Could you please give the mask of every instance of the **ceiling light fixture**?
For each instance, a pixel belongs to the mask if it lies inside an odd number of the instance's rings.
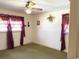
[[[50,14],[47,18],[49,21],[53,21],[53,20],[55,17]]]
[[[33,6],[35,5],[35,3],[31,1],[28,1],[26,5],[25,6],[25,11],[27,14],[31,14]]]

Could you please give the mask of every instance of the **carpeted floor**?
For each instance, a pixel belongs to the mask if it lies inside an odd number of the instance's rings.
[[[67,59],[67,56],[66,58],[67,54],[66,53],[57,51],[49,48],[45,47],[35,44],[31,43],[33,44],[30,44],[23,46],[15,48],[11,50],[8,50],[0,51],[0,59]]]

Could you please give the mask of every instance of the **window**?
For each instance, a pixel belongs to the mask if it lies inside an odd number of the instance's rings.
[[[22,23],[21,21],[10,21],[12,29],[12,31],[21,31]]]
[[[21,21],[16,21],[10,20],[11,28],[12,26],[12,31],[21,31],[22,23]],[[0,32],[6,32],[7,30],[8,21],[4,20],[3,21],[0,17]]]

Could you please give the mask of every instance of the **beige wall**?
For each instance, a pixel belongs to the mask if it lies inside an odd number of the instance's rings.
[[[77,43],[78,43],[77,45],[78,49],[77,48],[78,52],[78,54],[77,52],[78,56],[77,54],[78,58],[79,59],[79,5],[79,0],[78,1],[78,39]]]
[[[70,15],[70,27],[69,40],[69,46],[68,55],[67,59],[79,59],[79,0],[70,0],[71,2]]]
[[[48,12],[36,15],[34,15],[35,19],[34,17],[34,31],[35,29],[34,33],[35,35],[33,41],[35,43],[43,45],[54,49],[60,50],[61,46],[61,40],[60,42],[61,32],[61,26],[62,18],[62,14],[69,13],[69,12],[68,8],[67,10],[62,10],[58,11]],[[55,17],[53,21],[54,22],[50,22],[47,18],[51,13],[53,17],[54,16]],[[67,36],[66,40],[66,44],[67,46],[68,44],[68,36],[67,34],[66,38]],[[37,24],[37,20],[40,20],[40,24],[38,27]],[[67,49],[64,51],[68,52],[68,46],[67,47]]]
[[[1,9],[0,7],[0,14],[6,14],[19,16],[23,16],[25,20],[26,28],[25,27],[26,31],[26,36],[24,40],[24,44],[27,44],[32,42],[32,24],[33,24],[31,15],[28,15],[18,12],[5,9]],[[6,49],[7,45],[6,47],[6,33],[4,32],[0,32],[0,50]],[[20,32],[13,32],[14,39],[14,43],[15,47],[20,45]],[[29,27],[27,27],[27,21],[29,21],[31,26]]]

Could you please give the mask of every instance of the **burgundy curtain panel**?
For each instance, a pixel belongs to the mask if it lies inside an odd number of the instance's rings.
[[[12,15],[11,20],[16,21],[21,21],[22,23],[21,31],[20,40],[20,45],[23,46],[24,39],[25,35],[25,26],[24,21],[24,17],[14,16],[13,17]]]
[[[21,30],[20,43],[21,47],[23,44],[23,43],[25,35],[25,30],[24,17],[16,16],[4,14],[0,14],[0,18],[1,16],[2,20],[6,20],[8,22],[7,25],[7,48],[9,49],[13,49],[14,48],[14,44],[12,32],[12,28],[10,23],[10,19],[13,21],[21,21],[22,22],[22,26],[21,29],[23,30]]]
[[[22,28],[21,32],[20,41],[20,45],[23,46],[23,43],[25,35],[25,29],[24,18],[20,18],[23,20],[21,20],[22,22],[22,26],[21,30]]]
[[[7,36],[6,34],[7,38],[7,48],[9,49],[13,49],[14,47],[14,43],[13,38],[11,25],[9,19],[10,21],[10,19],[9,15],[0,14],[0,16],[4,22],[6,19],[7,23]]]
[[[61,37],[61,50],[62,52],[65,48],[66,50],[65,38],[65,29],[64,31],[65,24],[69,24],[69,14],[66,14],[62,15],[62,24]]]
[[[10,22],[9,21],[7,28],[8,29],[7,32],[7,45],[8,49],[13,49],[14,47],[14,43],[13,39],[12,30]]]

